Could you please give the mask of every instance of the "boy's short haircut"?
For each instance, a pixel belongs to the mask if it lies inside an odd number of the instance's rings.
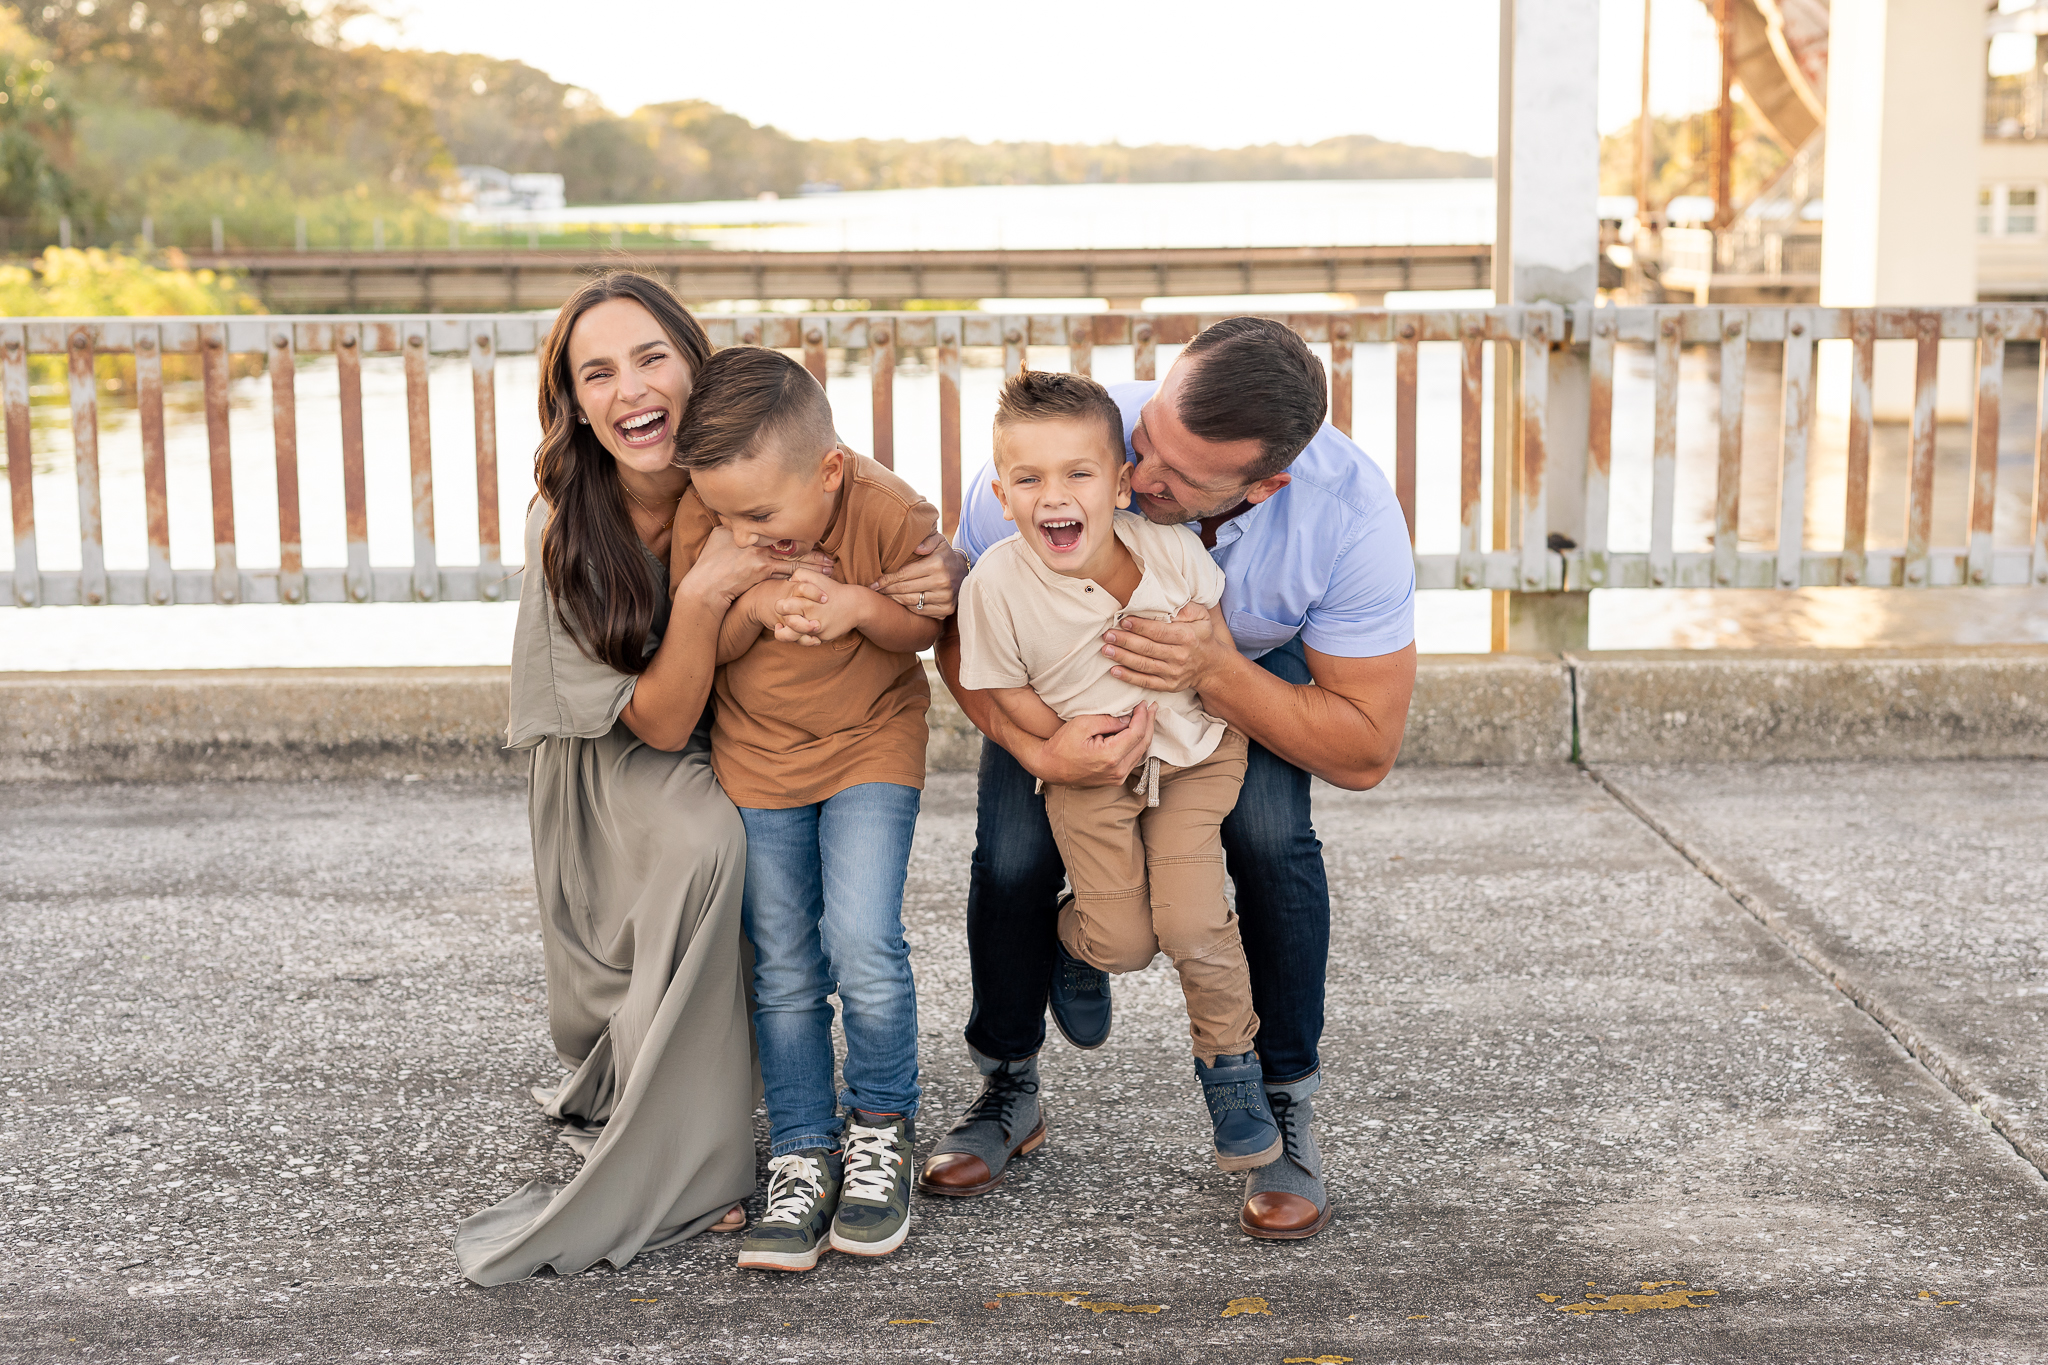
[[[995,449],[999,461],[1002,454],[1002,434],[1013,425],[1037,422],[1098,419],[1103,423],[1105,439],[1117,458],[1124,457],[1124,423],[1121,411],[1107,390],[1092,378],[1066,373],[1025,370],[1009,378],[1001,391],[994,423]]]
[[[677,435],[675,465],[692,470],[713,469],[772,449],[794,466],[812,467],[838,440],[825,391],[804,367],[776,349],[748,346],[724,348],[709,357],[697,371],[683,423]]]

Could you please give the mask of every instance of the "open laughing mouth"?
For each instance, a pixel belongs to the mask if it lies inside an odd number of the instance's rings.
[[[654,445],[667,437],[669,429],[667,409],[657,408],[635,414],[615,424],[615,430],[624,444],[635,447]]]
[[[804,552],[804,548],[799,542],[788,539],[774,541],[769,547],[770,553],[776,557],[785,559],[797,557]]]
[[[1069,519],[1040,521],[1038,528],[1044,542],[1054,551],[1064,553],[1072,550],[1078,546],[1082,538],[1083,526],[1079,520]]]

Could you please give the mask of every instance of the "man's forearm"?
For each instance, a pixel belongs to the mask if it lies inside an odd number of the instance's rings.
[[[892,652],[914,653],[933,646],[942,627],[942,622],[917,615],[886,596],[871,589],[849,585],[837,585],[833,591],[861,593],[858,630],[872,643]]]
[[[1032,767],[1044,745],[1042,740],[1021,730],[1002,712],[988,692],[963,688],[959,682],[960,642],[957,630],[948,625],[934,647],[934,657],[947,688],[970,721],[988,738],[1010,753],[1028,771],[1040,776]]]
[[[1391,768],[1401,746],[1402,726],[1381,727],[1356,702],[1315,684],[1299,685],[1288,682],[1235,652],[1214,677],[1206,680],[1200,692],[1203,709],[1232,725],[1277,756],[1340,787],[1359,791],[1376,785]]]

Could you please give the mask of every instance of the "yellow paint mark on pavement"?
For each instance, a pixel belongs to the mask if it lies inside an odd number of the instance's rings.
[[[1167,1305],[1159,1304],[1132,1304],[1092,1300],[1092,1291],[1009,1291],[997,1294],[998,1299],[1013,1297],[1039,1297],[1056,1298],[1069,1305],[1083,1307],[1097,1314],[1108,1312],[1125,1312],[1145,1314],[1159,1314]]]
[[[628,1302],[639,1303],[655,1303],[659,1301],[654,1298],[631,1298]]]
[[[1686,1288],[1687,1281],[1668,1281],[1640,1282],[1640,1293],[1605,1295],[1586,1293],[1583,1302],[1557,1304],[1553,1311],[1564,1313],[1584,1313],[1610,1311],[1632,1314],[1643,1311],[1705,1308],[1705,1304],[1695,1303],[1693,1299],[1718,1296],[1718,1290]]]
[[[1283,1358],[1283,1365],[1350,1365],[1354,1358],[1331,1354],[1326,1354],[1313,1357],[1299,1357]]]
[[[1262,1297],[1242,1297],[1230,1300],[1220,1315],[1224,1318],[1242,1315],[1272,1315],[1268,1301]]]
[[[1408,1320],[1412,1321],[1427,1320],[1429,1315],[1408,1315]]]
[[[1537,1296],[1541,1301],[1548,1303],[1557,1303],[1561,1297],[1560,1295],[1546,1294],[1539,1293]]]
[[[935,1320],[921,1319],[895,1319],[889,1321],[888,1325],[936,1325]]]

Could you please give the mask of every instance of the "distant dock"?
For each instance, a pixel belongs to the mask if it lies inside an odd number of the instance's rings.
[[[1491,286],[1492,247],[1459,245],[1024,250],[840,251],[438,249],[434,250],[191,253],[192,266],[242,274],[272,311],[515,311],[555,307],[595,271],[624,265],[663,277],[685,300],[858,299],[868,308],[893,309],[912,299],[1103,298],[1113,307],[1133,308],[1144,298],[1260,294],[1348,293],[1363,307],[1379,306],[1388,291],[1485,289]]]

